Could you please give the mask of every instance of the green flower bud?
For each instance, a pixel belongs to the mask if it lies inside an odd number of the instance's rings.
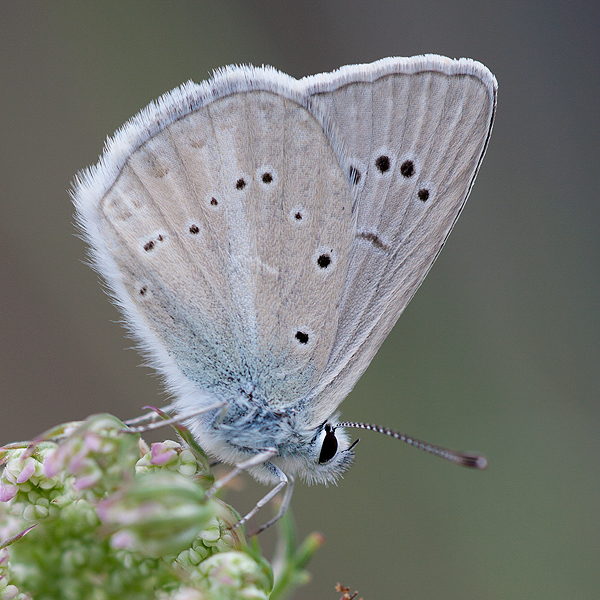
[[[164,469],[174,472],[178,472],[189,478],[198,476],[199,480],[206,477],[203,461],[198,459],[193,452],[174,441],[166,440],[167,441],[152,444],[148,450],[136,464],[136,473],[145,473],[157,470]]]
[[[271,582],[261,566],[252,557],[245,553],[237,551],[231,551],[214,555],[200,563],[199,570],[206,578],[204,582],[210,595],[209,599],[222,600],[267,600],[271,589]]]
[[[212,503],[208,501],[202,488],[182,475],[165,471],[140,475],[124,486],[116,493],[98,504],[97,512],[106,530],[111,532],[111,545],[115,548],[125,548],[149,557],[158,557],[177,554],[190,546],[202,528],[207,524],[214,514]]]

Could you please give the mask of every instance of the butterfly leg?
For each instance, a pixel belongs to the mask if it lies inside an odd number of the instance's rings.
[[[295,481],[293,476],[287,474],[288,484],[284,492],[283,499],[275,516],[261,526],[254,532],[250,535],[253,536],[257,535],[265,530],[276,522],[286,513],[291,501]]]
[[[182,413],[178,414],[174,417],[164,420],[163,419],[146,424],[133,427],[129,427],[123,432],[130,433],[141,433],[175,423],[182,423],[189,419],[202,414],[215,410],[224,406],[224,402],[218,402],[193,412],[187,413]],[[154,413],[148,413],[145,415],[125,422],[125,424],[130,425],[136,423],[142,422]]]
[[[289,477],[278,467],[272,463],[266,461],[265,465],[269,470],[279,478],[279,483],[262,498],[256,503],[255,507],[235,524],[234,527],[238,527],[246,522],[251,518],[277,494],[288,483],[282,504],[276,516],[251,535],[255,535],[262,531],[275,522],[285,513],[289,504],[293,490],[293,486],[294,480],[291,476]]]
[[[228,474],[216,481],[207,493],[207,497],[212,497],[215,493],[232,479],[251,467],[267,462],[268,460],[276,455],[276,450],[272,449],[261,452],[247,460],[237,464]]]
[[[125,424],[129,426],[136,425],[143,423],[147,421],[153,422],[157,420],[159,417],[158,413],[153,410],[134,418],[124,421]],[[175,405],[171,404],[167,406],[162,408],[161,411],[168,414],[174,410],[174,406]],[[144,408],[149,408],[147,407],[141,407]]]

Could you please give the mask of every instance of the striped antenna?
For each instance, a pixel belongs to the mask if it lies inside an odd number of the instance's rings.
[[[367,423],[347,422],[340,422],[335,427],[349,427],[374,431],[392,437],[431,454],[438,456],[456,464],[480,470],[486,469],[488,465],[488,461],[483,455],[475,453],[460,452],[439,446],[430,444],[389,428]]]

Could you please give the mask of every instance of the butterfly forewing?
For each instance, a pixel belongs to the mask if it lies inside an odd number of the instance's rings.
[[[369,364],[377,350],[418,288],[441,249],[466,200],[486,147],[492,123],[495,103],[495,82],[484,67],[474,69],[472,61],[467,61],[453,73],[444,72],[446,64],[433,59],[418,71],[404,59],[396,59],[379,75],[373,65],[362,68],[348,68],[337,83],[314,87],[312,100],[331,118],[335,132],[342,138],[349,161],[359,173],[354,210],[357,224],[348,273],[340,309],[339,326],[327,371],[314,393],[320,396],[314,416],[315,422],[326,417],[349,392]]]

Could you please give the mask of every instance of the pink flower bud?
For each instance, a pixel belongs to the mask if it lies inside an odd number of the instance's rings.
[[[24,461],[22,469],[20,473],[17,477],[17,484],[23,483],[29,480],[31,476],[35,473],[35,462],[33,458],[29,457]]]
[[[18,486],[5,482],[4,480],[0,480],[0,502],[9,502],[17,494],[18,490]]]
[[[177,456],[177,452],[163,443],[153,443],[151,449],[151,464],[157,466],[166,464],[174,460]]]

